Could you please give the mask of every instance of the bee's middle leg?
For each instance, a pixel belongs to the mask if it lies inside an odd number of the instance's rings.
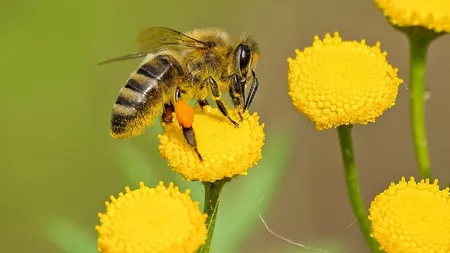
[[[228,118],[229,121],[236,127],[240,126],[239,125],[238,123],[231,118],[225,105],[221,99],[220,100],[221,95],[219,87],[217,83],[212,77],[209,77],[205,80],[211,91],[213,97],[215,101],[217,106],[223,115]]]
[[[205,99],[201,99],[197,100],[198,105],[203,109],[204,107],[209,105],[209,102]]]

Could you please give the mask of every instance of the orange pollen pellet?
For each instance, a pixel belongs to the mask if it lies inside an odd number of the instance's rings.
[[[178,123],[184,128],[188,128],[192,127],[193,122],[194,118],[194,110],[190,105],[185,102],[181,100],[180,100],[176,102],[175,107],[175,111]]]

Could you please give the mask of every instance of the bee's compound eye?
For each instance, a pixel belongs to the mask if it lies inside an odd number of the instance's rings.
[[[240,69],[242,70],[247,68],[250,61],[251,54],[250,49],[245,45],[241,44],[238,46],[238,50],[240,51],[239,55],[239,59]]]

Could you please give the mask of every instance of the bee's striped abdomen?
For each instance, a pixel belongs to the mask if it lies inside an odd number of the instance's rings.
[[[136,73],[132,75],[120,92],[113,107],[111,122],[111,135],[115,138],[125,138],[141,134],[147,126],[151,125],[155,116],[161,115],[165,101],[165,94],[174,84],[174,77],[182,75],[182,70],[179,64],[173,56],[167,55],[159,55],[152,58],[141,66]]]

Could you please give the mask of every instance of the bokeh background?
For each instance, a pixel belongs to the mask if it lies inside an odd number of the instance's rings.
[[[347,196],[336,130],[317,132],[307,119],[295,111],[287,94],[287,57],[294,56],[294,49],[311,45],[313,36],[338,31],[344,39],[360,40],[365,38],[370,46],[380,40],[383,50],[388,50],[388,59],[405,81],[405,86],[400,86],[397,104],[373,124],[354,127],[354,140],[362,190],[367,206],[373,197],[402,176],[417,176],[409,122],[408,67],[408,45],[405,36],[395,31],[370,0],[326,1],[287,0],[281,1],[256,0],[200,1],[119,1],[115,0],[45,1],[20,0],[0,2],[1,53],[0,188],[3,195],[0,202],[0,252],[28,253],[33,252],[95,252],[95,248],[81,248],[95,242],[95,226],[98,222],[97,213],[104,210],[104,202],[112,194],[117,194],[127,184],[136,185],[138,180],[147,179],[149,186],[160,180],[172,180],[174,176],[158,156],[156,134],[161,130],[157,125],[140,137],[125,141],[113,140],[109,135],[110,112],[117,93],[140,60],[134,60],[98,67],[97,62],[116,56],[133,52],[137,49],[136,36],[142,29],[151,26],[166,26],[183,31],[201,27],[221,27],[237,39],[242,32],[251,32],[260,44],[261,56],[258,72],[261,83],[260,90],[252,108],[260,114],[267,127],[267,139],[263,161],[247,175],[226,186],[216,229],[217,238],[212,252],[224,252],[228,238],[239,236],[234,252],[307,252],[270,234],[258,217],[258,204],[264,205],[263,215],[269,227],[275,232],[296,242],[334,252],[368,252],[353,216]],[[429,52],[426,81],[431,95],[427,103],[427,127],[433,172],[443,184],[450,182],[449,157],[450,139],[448,109],[450,105],[450,35],[433,42]],[[184,182],[183,186],[191,187],[198,193],[194,197],[201,198],[201,186],[197,184]],[[244,217],[240,209],[248,211]]]

